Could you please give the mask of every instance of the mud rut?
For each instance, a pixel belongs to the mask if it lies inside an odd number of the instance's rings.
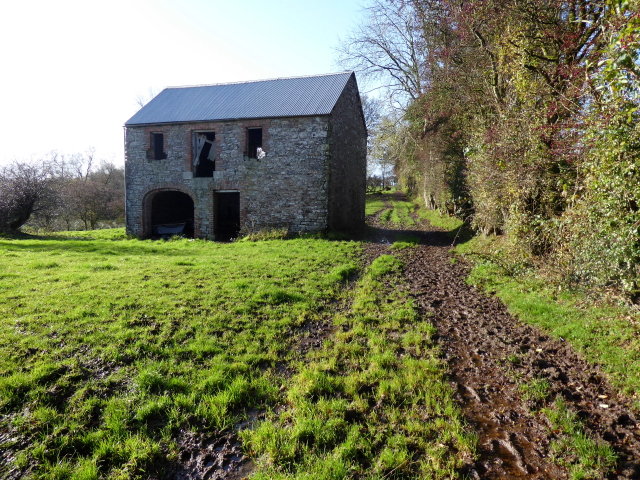
[[[548,398],[562,397],[583,422],[588,434],[608,442],[616,452],[619,461],[608,479],[640,479],[640,422],[631,411],[628,399],[619,396],[596,367],[586,362],[569,345],[519,321],[511,315],[500,301],[466,284],[469,267],[462,261],[452,262],[451,241],[446,234],[416,220],[419,226],[409,231],[389,229],[379,221],[379,214],[368,218],[369,228],[364,243],[365,262],[369,263],[378,256],[387,253],[392,242],[407,235],[419,238],[420,244],[401,253],[405,264],[404,272],[421,315],[427,315],[438,331],[437,339],[449,368],[450,380],[466,419],[478,435],[478,460],[459,471],[461,479],[568,479],[568,471],[551,460],[551,442],[558,436],[539,409],[544,405],[524,401],[515,378],[520,382],[543,378],[550,383]],[[252,461],[244,455],[235,432],[261,418],[263,413],[256,413],[251,420],[222,436],[211,438],[186,433],[180,440],[182,455],[170,477],[181,480],[212,479],[235,480],[245,478],[254,468]],[[303,356],[310,350],[319,348],[332,329],[330,323],[319,323],[304,327],[305,334],[296,348]],[[508,358],[518,358],[518,362],[509,362]],[[281,373],[291,374],[285,367]],[[607,408],[600,407],[606,401]]]
[[[587,362],[562,340],[554,339],[537,329],[523,324],[507,312],[506,307],[497,299],[481,292],[465,283],[470,267],[461,261],[452,262],[451,241],[444,233],[423,225],[412,231],[390,230],[381,225],[377,214],[369,218],[373,242],[364,247],[374,257],[380,253],[380,244],[390,243],[403,235],[410,234],[420,239],[421,244],[404,254],[405,275],[421,314],[427,315],[438,331],[437,339],[449,368],[451,381],[466,419],[479,436],[477,461],[465,467],[459,474],[474,479],[568,479],[567,471],[551,461],[550,444],[557,436],[543,414],[535,412],[542,406],[523,400],[515,380],[521,382],[543,378],[550,383],[549,399],[561,396],[582,421],[588,434],[608,442],[616,452],[618,459],[615,469],[607,478],[614,479],[640,479],[640,423],[629,407],[629,401],[617,394],[597,368]],[[508,362],[508,358],[517,358],[518,362]]]

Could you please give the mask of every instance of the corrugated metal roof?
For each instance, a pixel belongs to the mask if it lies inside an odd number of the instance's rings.
[[[349,78],[354,72],[342,72],[342,73],[235,83],[200,86],[168,88],[160,93],[126,122],[126,126],[146,124],[262,118],[320,115],[328,115],[333,109]]]

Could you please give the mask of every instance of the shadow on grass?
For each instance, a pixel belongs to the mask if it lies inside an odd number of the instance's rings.
[[[367,228],[351,238],[354,240],[368,241],[374,243],[391,244],[395,242],[409,242],[421,245],[438,246],[451,246],[468,241],[474,236],[473,232],[467,224],[463,224],[462,226],[448,231],[435,228],[426,230],[412,229],[398,229],[376,226],[367,226]]]
[[[9,252],[38,252],[85,253],[111,255],[135,255],[140,256],[152,254],[177,257],[182,256],[192,256],[195,252],[185,242],[159,239],[146,239],[140,240],[133,237],[122,237],[106,238],[86,236],[72,237],[53,235],[35,235],[20,233],[11,236],[5,235],[0,236],[0,249]],[[255,242],[286,241],[300,239],[321,240],[341,242],[355,240],[357,235],[341,232],[321,232],[315,233],[290,234],[286,238],[257,240]],[[210,241],[195,239],[193,245],[200,245],[204,242],[212,246],[223,248],[227,246],[240,244],[245,246],[254,242],[241,239],[232,242]]]
[[[450,231],[446,232],[450,237],[453,245],[465,243],[472,239],[476,234],[468,223],[464,222],[461,226]]]
[[[159,241],[142,241],[137,246],[125,240],[123,244],[115,240],[88,238],[70,238],[54,236],[30,236],[17,236],[10,239],[6,237],[0,237],[0,246],[4,251],[25,252],[52,252],[75,253],[87,253],[111,255],[137,255],[160,254],[171,256],[191,255],[190,251],[186,249],[166,248],[169,244]],[[16,242],[15,240],[28,240],[29,242]]]
[[[131,239],[136,239],[134,237],[123,234],[113,234],[111,237],[102,235],[94,236],[91,235],[92,232],[105,232],[113,229],[106,229],[102,230],[98,229],[97,230],[75,231],[81,235],[75,236],[68,236],[64,234],[70,232],[53,232],[46,234],[38,233],[36,234],[19,231],[11,232],[4,232],[0,231],[0,240],[31,240],[38,241],[43,240],[52,241],[94,241],[98,240],[107,241],[119,241]]]
[[[58,235],[37,235],[18,232],[9,234],[0,232],[0,246],[7,251],[18,251],[80,253],[135,255],[160,254],[170,256],[183,256],[192,254],[189,249],[179,248],[172,248],[172,242],[164,240],[138,240],[124,237],[104,238],[88,236],[69,237]],[[382,244],[391,244],[395,242],[407,242],[421,245],[442,246],[453,246],[470,240],[474,235],[470,227],[465,223],[460,227],[447,231],[432,227],[426,230],[416,229],[400,229],[391,227],[369,225],[355,232],[330,232],[291,234],[279,240],[284,241],[296,239],[320,239],[330,241],[364,241]],[[228,245],[235,242],[210,242],[214,245]]]
[[[57,239],[61,238],[53,235],[34,235],[17,231],[19,232],[0,232],[0,241],[3,240],[48,240]]]

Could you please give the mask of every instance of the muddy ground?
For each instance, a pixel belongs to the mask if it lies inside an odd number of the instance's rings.
[[[418,247],[402,250],[406,278],[421,315],[427,315],[438,331],[437,339],[450,370],[450,380],[469,425],[478,435],[478,458],[460,471],[460,478],[479,479],[568,479],[569,475],[566,467],[553,460],[552,442],[559,437],[540,410],[559,396],[577,413],[589,435],[610,444],[618,457],[616,466],[606,479],[640,479],[640,423],[631,410],[628,399],[619,396],[596,366],[588,363],[565,342],[520,322],[510,314],[499,300],[470,286],[465,281],[471,268],[462,260],[452,261],[451,236],[416,220],[419,225],[411,230],[398,230],[381,223],[377,214],[368,218],[369,226],[365,240],[364,257],[367,264],[379,255],[387,253],[392,242],[410,235],[419,239]],[[222,438],[204,440],[186,436],[183,443],[182,465],[175,477],[182,480],[201,479],[239,479],[250,473],[254,464],[242,454],[236,435],[232,433]],[[319,347],[332,330],[330,322],[322,320],[316,325],[305,325],[296,348],[301,355]],[[527,401],[518,386],[535,379],[546,379],[550,385],[546,400]]]
[[[552,338],[535,328],[523,324],[511,315],[499,300],[475,289],[465,282],[471,267],[463,261],[452,261],[451,237],[428,226],[423,225],[408,233],[419,238],[421,245],[404,251],[405,274],[421,314],[428,315],[438,331],[438,341],[450,370],[450,377],[466,419],[479,435],[479,458],[460,472],[461,476],[483,479],[568,479],[567,470],[551,461],[552,453],[550,445],[557,436],[540,409],[558,396],[563,398],[569,408],[577,413],[589,435],[609,443],[618,457],[615,469],[605,478],[616,479],[640,479],[640,424],[630,408],[629,400],[618,395],[596,366],[588,363],[564,341]],[[518,386],[535,379],[546,379],[550,386],[546,400],[533,402],[524,399]],[[398,231],[387,229],[375,216],[370,218],[372,238],[377,244],[393,241],[400,236]]]

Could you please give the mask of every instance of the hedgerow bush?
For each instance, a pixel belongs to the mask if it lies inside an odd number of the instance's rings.
[[[629,0],[604,0],[507,2],[503,1],[468,2],[464,8],[451,1],[443,0],[435,10],[422,13],[424,43],[432,48],[425,92],[413,101],[404,118],[406,125],[401,132],[405,151],[395,154],[400,181],[407,190],[423,200],[426,206],[470,219],[473,227],[480,233],[506,235],[509,249],[501,261],[516,261],[538,267],[554,281],[621,292],[631,300],[639,299],[640,266],[640,3]]]

